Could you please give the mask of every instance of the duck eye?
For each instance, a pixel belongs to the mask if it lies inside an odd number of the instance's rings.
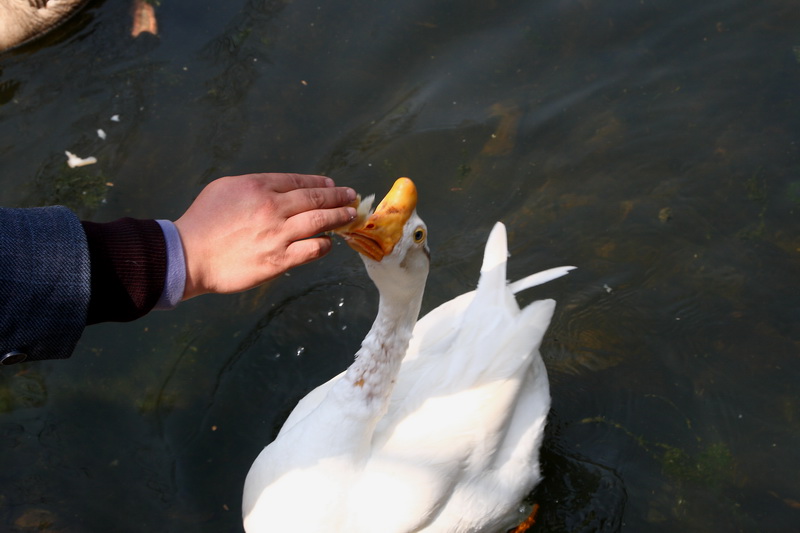
[[[417,228],[415,232],[414,233],[414,239],[415,243],[419,243],[423,241],[425,236],[425,230],[421,228]]]

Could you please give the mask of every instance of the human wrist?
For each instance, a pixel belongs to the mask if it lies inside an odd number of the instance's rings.
[[[191,237],[191,223],[180,218],[174,222],[174,226],[182,244],[182,248],[184,264],[184,284],[182,300],[186,300],[210,292],[203,288],[201,272],[199,270],[199,262],[197,258],[200,253]]]

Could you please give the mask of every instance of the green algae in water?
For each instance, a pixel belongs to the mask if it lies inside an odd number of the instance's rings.
[[[660,460],[664,473],[671,478],[684,482],[697,483],[709,487],[719,487],[726,483],[731,481],[734,470],[734,461],[732,453],[725,443],[714,443],[702,448],[696,455],[691,455],[682,449],[664,444],[659,444],[664,450]]]
[[[744,188],[748,199],[759,205],[760,209],[755,223],[741,229],[737,234],[740,239],[745,240],[762,238],[765,234],[766,228],[765,216],[767,211],[767,205],[768,201],[766,180],[761,174],[760,168],[752,177],[745,181]]]
[[[56,164],[52,161],[43,166],[36,178],[36,191],[33,197],[27,202],[31,205],[62,205],[68,207],[81,217],[87,217],[94,211],[101,206],[106,199],[109,187],[113,185],[96,164],[86,167],[70,168],[65,164],[60,162]]]
[[[797,205],[800,205],[800,181],[794,181],[789,184],[787,188],[787,195],[791,202]]]
[[[9,413],[19,409],[41,407],[46,403],[47,397],[47,390],[45,384],[44,377],[40,374],[34,371],[29,371],[7,376],[0,375],[0,413]]]
[[[581,423],[599,423],[608,425],[623,432],[631,438],[660,464],[664,475],[677,482],[698,484],[711,488],[717,488],[734,481],[735,465],[734,457],[726,443],[719,442],[700,446],[700,450],[693,454],[680,447],[660,442],[652,442],[632,432],[619,423],[607,420],[603,417],[585,418]],[[691,428],[691,423],[687,420],[687,427]]]
[[[84,172],[65,171],[55,177],[51,185],[51,203],[63,204],[77,210],[84,209],[96,209],[105,198],[108,187],[106,178],[101,174],[95,174]]]

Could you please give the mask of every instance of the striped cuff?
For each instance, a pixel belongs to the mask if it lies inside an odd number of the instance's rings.
[[[166,245],[166,276],[163,291],[154,309],[159,310],[165,310],[174,309],[182,300],[184,292],[186,277],[185,261],[182,244],[179,233],[173,222],[166,220],[156,220],[164,234]]]

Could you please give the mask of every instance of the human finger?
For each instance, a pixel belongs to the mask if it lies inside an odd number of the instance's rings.
[[[252,174],[256,178],[268,182],[271,189],[276,192],[283,193],[297,189],[316,188],[329,188],[335,185],[333,179],[325,176],[288,173],[264,173],[260,174]]]
[[[296,241],[309,238],[320,233],[326,232],[342,226],[354,220],[356,216],[356,209],[348,206],[332,209],[320,209],[301,212],[287,219],[284,225],[284,235],[288,242]]]
[[[308,188],[292,190],[283,194],[280,203],[281,209],[286,216],[292,216],[306,211],[318,209],[326,209],[342,207],[354,202],[357,196],[354,189],[347,187],[334,187],[330,188]]]
[[[332,248],[332,242],[330,237],[323,236],[294,241],[286,248],[285,257],[289,268],[307,263],[320,258],[327,254]]]

